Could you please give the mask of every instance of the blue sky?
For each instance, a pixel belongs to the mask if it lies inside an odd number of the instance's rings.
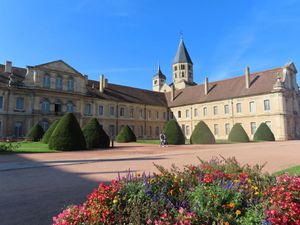
[[[30,0],[25,1],[9,0],[0,0],[0,64],[10,59],[15,66],[36,65],[61,58],[83,74],[88,74],[90,79],[98,79],[100,74],[104,73],[108,78],[109,82],[144,88],[151,89],[152,77],[155,73],[159,62],[163,72],[171,83],[171,65],[180,40],[180,32],[183,32],[184,40],[194,64],[194,76],[197,83],[203,83],[204,76],[208,76],[211,81],[218,80],[243,74],[245,66],[249,66],[252,72],[275,67],[282,66],[289,61],[294,61],[296,65],[300,65],[300,1],[294,0],[267,1],[241,0],[180,1],[176,0],[169,1],[157,0],[71,0],[67,1],[57,0],[48,1]]]

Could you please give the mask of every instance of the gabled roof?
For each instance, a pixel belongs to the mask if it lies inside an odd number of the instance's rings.
[[[158,65],[158,68],[157,73],[152,77],[155,78],[156,77],[161,78],[166,80],[166,77],[161,71],[160,65]]]
[[[273,86],[276,82],[278,75],[282,77],[283,67],[272,69],[264,71],[254,73],[250,75],[250,88],[246,88],[244,75],[214,82],[209,83],[208,93],[206,96],[204,89],[204,84],[189,87],[175,91],[174,98],[171,102],[170,96],[170,92],[166,93],[168,104],[169,107],[173,107],[194,104],[208,102],[223,100],[228,99],[241,97],[252,96],[267,93],[271,93],[273,90]]]
[[[48,67],[50,70],[52,65],[53,65],[53,69],[55,69],[55,66],[59,64],[62,65],[66,66],[64,67],[66,68],[73,72],[73,73],[82,74],[64,61],[62,60],[56,60],[54,61],[49,62],[42,64],[41,64],[34,66],[35,68],[44,67]]]
[[[183,39],[181,39],[179,45],[176,55],[174,59],[173,64],[178,63],[188,63],[193,64],[192,60],[191,59],[187,50],[183,41]]]

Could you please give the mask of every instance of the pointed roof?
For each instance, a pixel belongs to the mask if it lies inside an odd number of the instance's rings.
[[[188,63],[193,64],[193,63],[185,46],[183,39],[181,38],[177,52],[173,62],[173,64],[178,63]]]
[[[158,76],[159,78],[166,79],[166,77],[161,71],[160,65],[158,63],[158,67],[157,72],[153,77],[153,78]]]

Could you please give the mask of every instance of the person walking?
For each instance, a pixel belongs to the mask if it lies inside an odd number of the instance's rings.
[[[165,140],[164,134],[162,131],[159,136],[160,140],[160,147],[164,147],[164,138]]]

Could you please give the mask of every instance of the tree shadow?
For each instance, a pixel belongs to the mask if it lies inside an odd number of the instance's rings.
[[[100,171],[84,172],[70,172],[54,166],[50,166],[42,162],[31,160],[17,154],[10,157],[9,162],[4,159],[0,161],[9,163],[20,162],[30,165],[34,164],[34,167],[5,170],[0,168],[0,212],[1,224],[10,225],[22,224],[41,225],[47,225],[52,224],[52,217],[58,215],[63,209],[72,204],[81,204],[92,191],[97,188],[101,180],[96,181],[83,177],[84,175],[95,174],[116,174],[116,178],[119,172],[122,176],[128,171],[124,170],[108,171],[104,172]],[[80,163],[80,161],[84,163],[99,162],[104,161],[100,159],[99,160],[64,160],[67,162]],[[141,158],[111,159],[111,161],[126,160],[147,160],[141,157]],[[1,156],[5,157],[6,155]]]

